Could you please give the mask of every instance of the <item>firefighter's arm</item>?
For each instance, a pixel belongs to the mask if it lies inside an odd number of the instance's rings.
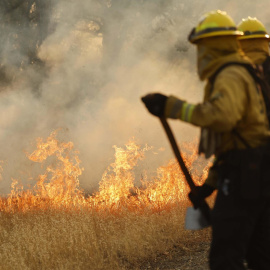
[[[245,82],[238,79],[232,74],[228,73],[222,76],[218,76],[215,82],[215,86],[209,99],[203,103],[195,105],[179,99],[173,96],[168,97],[165,108],[165,117],[170,118],[179,119],[197,126],[210,128],[217,132],[224,132],[232,130],[236,123],[241,120],[248,102],[247,96],[245,92]]]

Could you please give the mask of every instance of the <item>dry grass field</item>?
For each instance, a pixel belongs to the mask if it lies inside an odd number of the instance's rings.
[[[184,254],[191,242],[205,242],[208,236],[207,232],[188,232],[183,229],[183,211],[177,207],[171,211],[151,212],[146,211],[139,215],[128,211],[119,215],[82,210],[78,211],[67,210],[55,211],[33,211],[25,213],[7,214],[2,213],[0,221],[0,269],[141,269],[159,256],[167,253],[175,247],[182,248]]]
[[[209,240],[209,230],[195,232],[185,231],[183,222],[186,208],[188,203],[186,199],[187,188],[183,183],[183,177],[175,161],[170,161],[166,166],[159,168],[155,179],[142,184],[140,189],[134,186],[134,176],[132,172],[138,160],[143,158],[146,149],[142,149],[132,141],[124,148],[115,148],[115,161],[104,174],[100,184],[100,190],[91,196],[85,197],[79,187],[78,177],[82,173],[76,151],[74,151],[72,143],[60,143],[56,138],[56,133],[52,133],[46,141],[38,140],[37,149],[27,157],[34,162],[43,162],[50,157],[54,157],[53,165],[48,165],[45,173],[40,176],[34,188],[30,190],[25,190],[15,181],[13,185],[13,189],[8,197],[0,199],[0,269],[137,269],[160,268],[153,263],[161,256],[165,256],[172,250],[176,248],[182,250],[184,255],[191,245],[199,245]],[[187,163],[192,164],[196,158],[195,154],[186,159]]]

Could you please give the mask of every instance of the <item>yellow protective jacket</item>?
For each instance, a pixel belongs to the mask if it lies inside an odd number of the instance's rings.
[[[270,136],[269,126],[263,97],[260,90],[249,73],[244,67],[237,65],[231,65],[224,68],[216,77],[213,86],[211,82],[211,76],[223,65],[228,62],[234,62],[249,63],[248,59],[246,59],[240,51],[237,49],[227,54],[223,50],[212,53],[215,57],[205,64],[205,68],[201,68],[201,73],[199,73],[201,79],[207,79],[207,83],[204,90],[204,102],[196,105],[179,99],[173,96],[169,96],[165,108],[165,117],[177,119],[202,127],[201,138],[201,152],[205,153],[206,157],[210,157],[213,154],[217,156],[232,149],[240,149],[246,147],[233,132],[235,129],[245,141],[252,147],[256,147],[264,144],[269,140]],[[208,179],[205,181],[214,187],[216,179],[212,179],[210,170]],[[235,45],[233,40],[229,40],[225,46],[229,46],[231,41]],[[203,47],[203,54],[208,55]],[[210,47],[210,54],[213,49]],[[198,66],[203,67],[199,62]]]

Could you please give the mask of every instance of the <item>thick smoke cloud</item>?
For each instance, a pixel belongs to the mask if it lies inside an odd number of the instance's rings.
[[[144,163],[143,167],[150,170],[159,166],[172,157],[169,145],[159,122],[147,112],[139,98],[149,92],[162,92],[167,95],[172,94],[195,103],[202,99],[204,85],[197,79],[196,70],[195,48],[187,42],[187,37],[192,27],[196,25],[202,14],[214,9],[226,10],[238,23],[242,17],[255,16],[264,22],[269,30],[270,23],[266,13],[268,7],[265,0],[259,3],[240,0],[233,1],[141,0],[117,0],[105,1],[83,0],[79,1],[63,0],[48,2],[51,8],[44,6],[36,24],[34,20],[29,24],[29,14],[25,13],[30,3],[33,15],[38,6],[29,1],[25,5],[7,9],[7,4],[15,1],[4,1],[0,6],[1,11],[0,78],[0,160],[3,160],[3,171],[0,189],[2,193],[8,192],[12,177],[24,181],[31,175],[32,165],[26,158],[25,153],[34,150],[36,137],[46,138],[55,129],[62,128],[61,135],[63,139],[73,141],[85,170],[80,179],[82,187],[88,190],[95,188],[104,170],[113,159],[113,145],[123,146],[133,136],[138,143],[152,145],[157,149],[164,146],[166,151],[160,153],[158,159],[154,156]],[[198,136],[200,129],[178,122],[171,122],[179,141],[191,141]]]

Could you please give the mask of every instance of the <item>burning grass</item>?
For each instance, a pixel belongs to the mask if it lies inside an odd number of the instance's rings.
[[[80,161],[72,143],[61,143],[56,138],[57,132],[53,132],[45,142],[39,138],[37,142],[37,148],[32,154],[28,154],[28,158],[33,161],[43,163],[53,158],[53,162],[46,167],[44,174],[40,175],[35,186],[30,190],[24,190],[17,181],[13,181],[12,191],[7,198],[0,199],[0,269],[137,269],[147,260],[155,258],[158,254],[162,254],[174,246],[184,245],[191,235],[196,238],[206,239],[208,232],[188,232],[183,229],[184,214],[187,205],[186,196],[188,189],[184,183],[182,174],[174,160],[170,161],[166,166],[158,168],[157,177],[149,181],[145,173],[140,189],[134,186],[134,168],[139,160],[143,159],[145,151],[149,150],[149,147],[140,148],[134,141],[130,141],[125,148],[115,147],[115,162],[109,166],[102,178],[99,191],[86,198],[79,186],[79,177],[83,171],[80,167]],[[196,154],[192,154],[185,160],[190,167],[196,159]],[[195,181],[201,181],[200,177],[196,176]]]

